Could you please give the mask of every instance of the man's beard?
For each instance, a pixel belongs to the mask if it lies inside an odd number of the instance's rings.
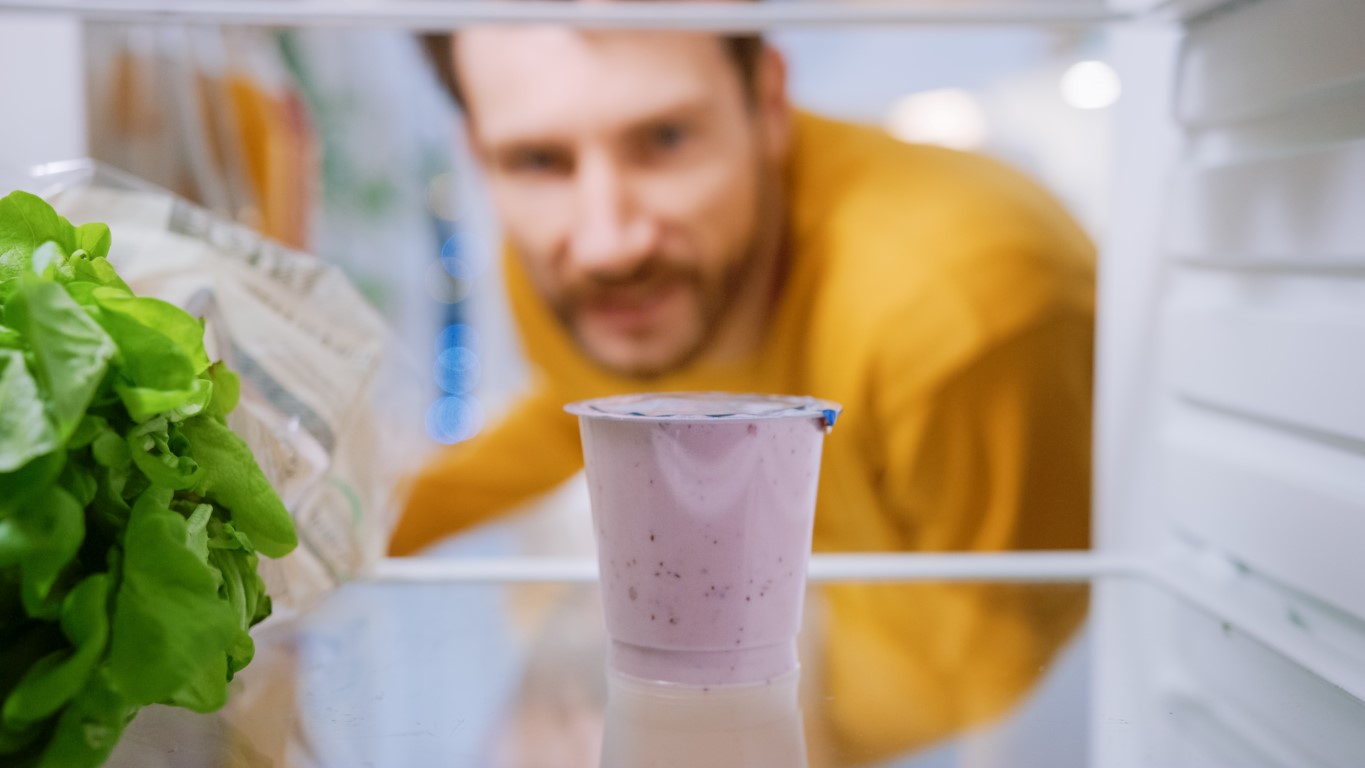
[[[687,367],[701,357],[715,339],[737,302],[743,286],[750,280],[761,257],[758,241],[754,238],[726,260],[721,272],[709,276],[689,264],[681,263],[672,256],[657,253],[650,256],[631,274],[591,278],[551,302],[551,309],[580,349],[600,365],[619,374],[642,379],[657,378]],[[699,322],[696,335],[666,359],[623,366],[600,358],[578,326],[578,318],[588,306],[620,292],[646,294],[673,289],[680,285],[695,305],[694,312]]]

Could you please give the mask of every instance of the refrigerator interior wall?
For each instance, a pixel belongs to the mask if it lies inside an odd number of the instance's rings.
[[[0,179],[6,190],[18,183],[18,177],[6,178],[7,173],[18,174],[32,164],[83,156],[87,149],[83,83],[84,77],[80,21],[70,15],[6,14],[0,11],[0,103],[5,105],[7,117],[0,126]]]
[[[1118,304],[1106,304],[1102,378],[1108,382],[1101,420],[1101,542],[1111,548],[1162,545],[1171,569],[1206,598],[1259,615],[1276,632],[1278,647],[1320,674],[1275,665],[1256,638],[1157,607],[1139,616],[1102,616],[1099,676],[1125,684],[1109,688],[1110,711],[1144,712],[1136,735],[1114,736],[1102,706],[1095,724],[1098,765],[1224,766],[1348,766],[1365,754],[1365,557],[1365,333],[1365,48],[1358,43],[1365,24],[1365,2],[1332,0],[1309,3],[1263,0],[1233,4],[1190,20],[1180,45],[1168,111],[1182,135],[1163,190],[1127,210],[1110,238],[1140,226],[1144,209],[1161,216],[1160,240],[1147,238],[1145,259],[1106,262],[1109,297],[1131,290]],[[1151,158],[1158,150],[1139,136],[1118,148]],[[1143,659],[1140,670],[1116,670],[1118,659]],[[1142,183],[1119,168],[1119,185]]]

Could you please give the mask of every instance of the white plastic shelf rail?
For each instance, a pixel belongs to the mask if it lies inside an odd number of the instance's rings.
[[[979,581],[1082,582],[1101,577],[1141,577],[1146,573],[1141,561],[1134,557],[1087,552],[1018,552],[1008,553],[924,554],[814,554],[809,569],[810,582],[853,581],[880,582],[896,581]],[[392,558],[381,561],[368,579],[373,581],[431,583],[526,582],[590,582],[598,580],[597,561],[586,558],[548,557],[469,557],[454,559],[418,558]]]
[[[560,24],[594,28],[683,29],[734,32],[801,26],[867,26],[892,24],[997,25],[1092,25],[1128,21],[1132,14],[1106,7],[1095,0],[942,3],[929,0],[890,2],[842,2],[823,0],[749,3],[729,2],[570,3],[541,0],[502,2],[495,0],[93,0],[0,0],[0,12],[67,13],[98,21],[297,27],[385,27],[415,30],[440,30],[475,24]]]

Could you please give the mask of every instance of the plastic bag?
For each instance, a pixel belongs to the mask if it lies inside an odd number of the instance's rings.
[[[139,180],[85,160],[39,167],[33,186],[70,220],[106,222],[114,234],[110,261],[135,291],[176,303],[204,319],[209,357],[224,360],[242,377],[242,401],[229,422],[248,443],[296,521],[302,546],[288,557],[260,564],[278,616],[297,615],[339,584],[360,577],[384,555],[401,496],[400,479],[421,460],[421,377],[381,318],[338,270],[318,259],[265,240],[253,232]]]

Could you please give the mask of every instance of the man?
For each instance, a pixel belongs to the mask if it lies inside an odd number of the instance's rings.
[[[507,240],[506,272],[511,304],[535,374],[533,388],[497,426],[423,468],[391,545],[394,554],[408,554],[563,482],[582,467],[576,422],[560,410],[570,400],[641,390],[723,390],[807,394],[842,402],[845,412],[827,441],[813,541],[817,551],[984,551],[1088,546],[1093,287],[1093,247],[1057,204],[1029,181],[987,159],[942,149],[900,144],[877,132],[793,111],[786,98],[784,61],[755,39],[668,32],[592,32],[544,27],[464,30],[448,53],[455,90]],[[1000,714],[1026,690],[1084,613],[1084,598],[1074,593],[1044,599],[1026,589],[943,585],[896,588],[837,587],[825,591],[828,626],[818,673],[830,699],[823,715],[848,759],[874,760]]]

